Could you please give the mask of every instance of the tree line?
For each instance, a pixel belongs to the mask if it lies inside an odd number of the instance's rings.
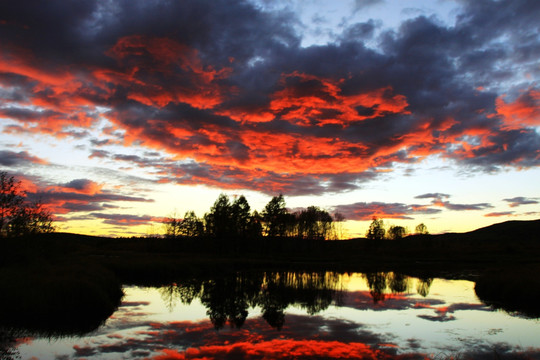
[[[224,241],[228,239],[238,247],[245,240],[256,240],[263,237],[272,238],[295,238],[309,240],[335,240],[344,238],[343,224],[345,218],[339,211],[332,215],[327,211],[317,206],[311,206],[291,213],[287,208],[283,195],[274,196],[260,213],[256,210],[252,210],[245,196],[241,195],[232,200],[226,194],[220,194],[209,211],[201,218],[197,217],[194,211],[187,211],[182,219],[174,215],[164,218],[165,238],[191,238],[208,237]],[[0,237],[18,236],[30,234],[54,232],[52,213],[39,201],[29,201],[20,181],[2,171],[0,175]],[[366,234],[367,239],[378,240],[386,239],[397,240],[409,235],[409,231],[405,227],[392,225],[387,230],[382,219],[374,217]],[[415,234],[428,234],[427,227],[422,223],[415,228]]]
[[[316,206],[310,206],[302,210],[291,212],[287,209],[283,195],[274,196],[266,205],[260,214],[257,210],[252,210],[246,198],[242,195],[233,200],[221,193],[209,211],[201,218],[197,217],[193,211],[187,211],[182,219],[175,216],[167,217],[164,221],[166,238],[197,237],[207,236],[218,239],[257,239],[263,237],[279,238],[292,237],[303,239],[320,240],[339,239],[343,232],[340,223],[346,219],[339,213],[332,215],[327,211]]]
[[[385,239],[394,240],[399,240],[410,234],[409,230],[405,227],[401,226],[391,225],[387,230],[383,220],[379,218],[374,217],[366,233],[366,238],[373,240],[381,240]],[[421,223],[416,226],[415,230],[415,234],[420,235],[425,235],[429,234],[427,227],[424,223]]]

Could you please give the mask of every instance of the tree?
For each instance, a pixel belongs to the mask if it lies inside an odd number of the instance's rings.
[[[250,210],[250,206],[245,197],[242,195],[234,201],[231,207],[232,223],[233,228],[232,229],[236,234],[238,236],[242,238],[246,237],[250,223],[250,216],[251,218]]]
[[[399,240],[406,236],[407,232],[406,228],[402,226],[397,226],[391,225],[388,231],[388,237],[392,240]]]
[[[163,222],[164,226],[165,226],[165,237],[170,238],[175,238],[179,237],[180,233],[180,224],[182,220],[178,218],[177,217],[176,212],[167,217]]]
[[[210,210],[210,212],[205,215],[206,232],[210,235],[217,238],[222,239],[230,236],[232,227],[231,223],[232,219],[232,207],[228,196],[224,194],[220,194],[218,198],[214,203]]]
[[[52,225],[53,219],[51,212],[39,201],[31,202],[27,201],[27,193],[21,189],[21,183],[16,181],[14,177],[9,175],[5,172],[0,172],[0,236],[17,236],[29,234],[44,233],[54,232],[55,227]]]
[[[420,224],[416,226],[415,231],[416,234],[429,234],[427,227],[424,223],[420,223]]]
[[[380,240],[384,239],[384,238],[386,231],[384,227],[384,223],[382,219],[377,219],[379,218],[374,217],[366,234],[366,237],[371,240]]]
[[[247,238],[252,239],[252,240],[259,239],[262,235],[262,216],[255,210],[254,210],[249,219],[248,230]]]
[[[343,224],[345,220],[345,216],[341,213],[339,212],[335,212],[333,217],[333,221],[332,228],[333,234],[332,238],[336,240],[344,239],[345,237],[345,232]]]
[[[267,235],[271,237],[278,236],[285,236],[286,232],[286,228],[288,211],[285,206],[285,201],[282,194],[278,196],[274,196],[270,201],[265,207],[262,213],[263,219],[265,226],[265,231]]]
[[[184,216],[179,225],[179,235],[187,237],[198,237],[203,235],[204,230],[204,226],[202,221],[195,215],[194,211],[187,211]]]
[[[311,206],[306,209],[301,211],[298,215],[298,236],[302,238],[313,239],[325,239],[329,236],[333,219],[328,212],[315,206]]]

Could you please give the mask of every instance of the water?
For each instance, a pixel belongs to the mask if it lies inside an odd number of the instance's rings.
[[[232,277],[209,280],[194,279],[157,288],[129,286],[124,287],[125,296],[119,309],[97,330],[82,337],[47,338],[18,338],[14,349],[22,359],[246,359],[292,358],[297,359],[330,358],[423,359],[540,359],[540,321],[495,310],[482,303],[475,294],[473,282],[464,280],[416,279],[393,273],[350,274],[324,273],[282,273],[242,274]]]

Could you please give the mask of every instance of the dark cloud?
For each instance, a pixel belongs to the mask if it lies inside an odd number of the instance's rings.
[[[537,199],[533,198],[519,197],[515,197],[513,198],[508,198],[503,200],[507,202],[508,202],[510,207],[517,207],[522,205],[537,204],[540,202]]]
[[[40,184],[37,180],[27,179],[26,183],[28,199],[32,201],[40,201],[51,209],[56,214],[62,214],[78,212],[100,211],[118,208],[115,203],[119,201],[130,202],[153,202],[154,200],[145,198],[140,196],[133,196],[116,191],[104,190],[104,184],[100,184],[88,179],[75,179],[65,183],[56,185],[44,184]],[[84,221],[90,218],[84,216]]]
[[[447,199],[451,196],[449,194],[439,193],[427,193],[420,195],[414,197],[417,199],[432,199],[431,205],[434,206],[445,208],[449,210],[459,211],[474,210],[480,210],[492,208],[494,207],[490,204],[486,203],[468,204],[460,204],[450,203],[452,202],[443,200],[443,199]]]
[[[448,202],[442,202],[438,204],[438,205],[450,210],[460,211],[477,210],[482,210],[492,208],[494,207],[490,204],[486,203],[468,204],[455,204]]]
[[[439,193],[428,193],[420,195],[414,197],[417,199],[431,199],[429,198],[436,199],[449,198],[450,196],[449,194]]]
[[[120,226],[128,226],[147,225],[157,221],[161,221],[162,219],[147,215],[140,216],[136,215],[124,214],[116,214],[94,213],[88,214],[95,218],[99,219],[103,219],[105,224]]]
[[[42,164],[47,164],[47,161],[40,158],[32,155],[25,151],[16,152],[5,150],[0,150],[0,165],[11,167],[16,167],[29,165]]]
[[[398,29],[385,30],[374,20],[350,25],[337,37],[338,42],[302,48],[297,17],[288,11],[265,11],[246,1],[211,1],[153,2],[120,0],[104,2],[85,0],[72,3],[57,0],[44,3],[3,2],[0,6],[0,82],[4,101],[0,105],[0,116],[18,122],[2,128],[5,133],[29,132],[82,139],[101,147],[117,143],[169,154],[173,158],[192,164],[180,166],[178,182],[196,181],[224,188],[243,188],[299,195],[351,190],[374,178],[380,168],[392,169],[398,163],[414,164],[433,154],[469,169],[493,172],[506,167],[525,168],[539,166],[540,135],[533,128],[539,125],[540,90],[534,80],[540,76],[539,2],[530,0],[462,1],[455,25],[446,25],[429,16],[418,16],[403,22]],[[125,161],[173,173],[173,163],[93,149],[89,157]],[[103,116],[113,125],[104,131],[105,139],[90,139],[87,129],[100,121]],[[451,210],[486,209],[490,204],[443,204]],[[382,3],[376,0],[357,0],[356,10]],[[399,204],[393,204],[395,216],[405,216]],[[96,110],[98,106],[109,110],[104,113]],[[531,79],[517,77],[529,73]]]
[[[343,214],[347,220],[370,220],[374,217],[380,218],[397,219],[413,219],[417,215],[433,215],[442,212],[441,208],[456,211],[460,211],[483,210],[493,208],[492,204],[486,203],[464,204],[457,204],[443,199],[449,198],[450,194],[438,193],[428,193],[420,195],[414,197],[417,199],[433,199],[429,205],[419,204],[389,203],[379,202],[359,202],[351,204],[346,204],[334,206],[333,210]]]

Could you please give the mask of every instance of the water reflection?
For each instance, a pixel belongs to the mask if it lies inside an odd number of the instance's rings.
[[[241,328],[248,315],[248,308],[260,307],[262,311],[262,316],[271,327],[281,329],[285,321],[284,311],[291,305],[305,310],[310,316],[325,310],[332,304],[339,306],[343,305],[344,289],[344,279],[343,274],[332,272],[263,272],[261,273],[239,273],[231,277],[219,277],[211,279],[201,280],[193,279],[170,284],[159,289],[162,298],[168,308],[172,310],[178,302],[189,304],[195,299],[199,299],[207,309],[207,315],[216,329],[221,329],[227,324],[231,327]],[[398,294],[410,291],[411,279],[406,275],[394,272],[373,272],[364,275],[370,290],[370,294],[375,304],[385,300],[388,292]],[[425,298],[428,294],[432,279],[428,278],[419,280],[417,287],[417,292]]]
[[[50,355],[37,357],[44,359],[84,358],[89,359],[173,359],[228,358],[261,359],[265,358],[326,359],[336,358],[365,359],[459,359],[496,358],[529,359],[540,358],[540,350],[536,341],[540,335],[540,324],[494,312],[474,295],[473,283],[429,278],[412,278],[396,272],[375,272],[363,274],[348,274],[332,272],[240,272],[232,276],[180,279],[166,286],[147,288],[127,287],[126,298],[116,313],[97,331],[81,339],[63,339],[52,345],[35,340],[27,345],[14,342],[13,338],[0,342],[6,347],[20,351],[23,359],[30,359],[49,345]]]
[[[308,314],[312,315],[328,308],[332,303],[339,304],[342,296],[342,278],[338,273],[326,272],[297,273],[293,272],[278,272],[266,273],[240,273],[232,277],[220,277],[203,280],[190,280],[176,283],[160,288],[161,296],[168,308],[172,309],[179,302],[189,305],[196,297],[206,307],[209,318],[216,329],[221,329],[227,324],[232,327],[241,328],[248,315],[248,308],[260,307],[262,311],[262,316],[270,326],[281,330],[285,320],[284,310],[292,305],[306,310]]]
[[[16,347],[17,343],[17,334],[12,331],[5,329],[0,328],[0,359],[6,360],[10,360],[19,358],[19,353]]]

